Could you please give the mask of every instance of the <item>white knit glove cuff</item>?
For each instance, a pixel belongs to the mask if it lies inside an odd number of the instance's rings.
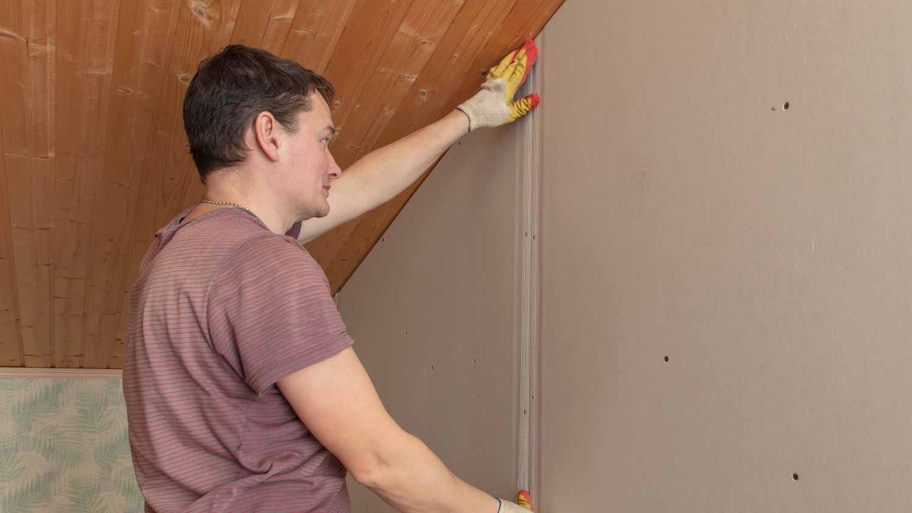
[[[469,120],[469,132],[473,131],[479,128],[500,126],[504,123],[510,114],[510,107],[505,103],[506,87],[506,81],[502,79],[489,79],[481,86],[481,90],[468,100],[456,108],[465,113]]]
[[[500,505],[498,513],[531,513],[528,509],[522,507],[515,503],[501,499],[497,499],[500,501]]]

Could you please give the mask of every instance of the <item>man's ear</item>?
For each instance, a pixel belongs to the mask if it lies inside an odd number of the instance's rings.
[[[254,120],[253,127],[253,134],[257,145],[266,157],[273,161],[277,161],[279,157],[280,140],[279,133],[279,124],[271,113],[267,111],[263,111],[258,114]]]

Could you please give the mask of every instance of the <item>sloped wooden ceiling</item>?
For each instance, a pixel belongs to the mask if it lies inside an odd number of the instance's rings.
[[[0,4],[0,128],[3,157],[0,161],[0,366],[120,368],[122,361],[125,326],[125,295],[154,232],[182,208],[200,199],[202,191],[187,150],[180,110],[183,94],[199,60],[232,42],[260,46],[324,74],[338,87],[333,119],[343,129],[331,149],[343,169],[360,156],[437,118],[477,90],[482,72],[540,30],[564,0],[3,0]],[[326,270],[335,292],[344,284],[413,192],[414,188],[383,207],[309,244],[309,249]]]

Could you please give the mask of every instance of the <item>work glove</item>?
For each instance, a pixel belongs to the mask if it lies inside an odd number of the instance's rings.
[[[538,51],[533,40],[529,40],[519,49],[512,52],[502,59],[500,63],[489,70],[480,92],[456,108],[465,113],[469,120],[469,132],[479,128],[498,126],[512,122],[533,110],[541,101],[537,94],[532,94],[514,102],[514,96],[527,77],[532,66],[537,59]]]
[[[533,510],[533,506],[531,497],[527,491],[524,490],[519,492],[518,497],[517,504],[502,499],[498,499],[500,502],[500,507],[498,513],[528,513]]]

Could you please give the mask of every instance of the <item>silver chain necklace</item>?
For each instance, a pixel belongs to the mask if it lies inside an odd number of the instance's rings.
[[[235,203],[231,202],[216,200],[203,199],[199,201],[202,203],[216,205],[230,206],[242,209],[254,215],[255,215],[250,209],[240,204]]]

